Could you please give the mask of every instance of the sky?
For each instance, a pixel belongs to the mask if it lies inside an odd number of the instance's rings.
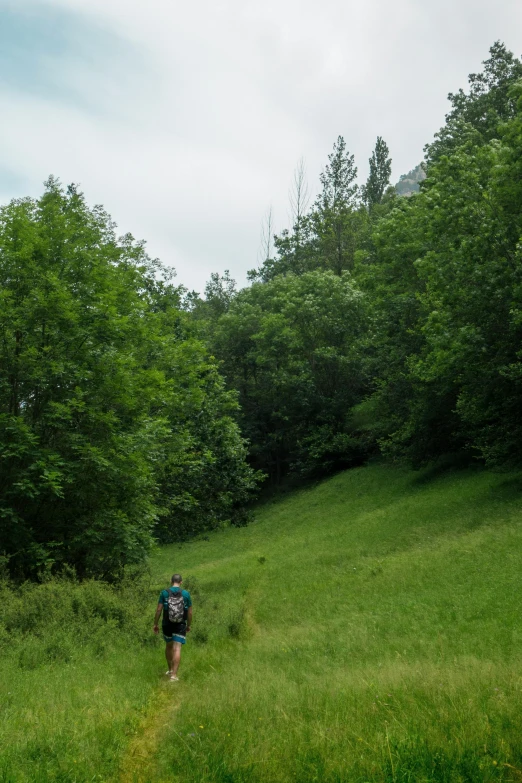
[[[0,204],[21,196],[39,196],[50,173],[65,183],[78,182],[90,204],[103,204],[122,232],[146,240],[149,253],[177,271],[177,282],[201,292],[211,273],[227,270],[243,286],[247,271],[258,265],[263,222],[270,206],[276,232],[290,226],[289,191],[296,166],[303,158],[311,195],[319,192],[319,175],[338,136],[342,135],[358,166],[360,182],[364,182],[377,135],[385,138],[393,160],[392,182],[418,164],[448,110],[447,93],[466,86],[468,73],[479,71],[493,41],[500,39],[519,57],[522,53],[522,3],[518,0],[333,0],[191,0],[0,0]]]

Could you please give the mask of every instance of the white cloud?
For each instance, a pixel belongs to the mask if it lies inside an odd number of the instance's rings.
[[[82,16],[129,41],[135,57],[68,58],[61,73],[56,59],[54,75],[64,88],[80,90],[86,101],[73,104],[57,93],[46,97],[4,88],[2,96],[8,122],[2,122],[0,164],[16,172],[31,194],[48,173],[81,183],[89,200],[103,203],[124,230],[148,240],[151,253],[176,266],[179,281],[201,290],[210,273],[228,268],[243,282],[246,270],[256,264],[261,219],[269,203],[273,203],[277,228],[287,225],[287,192],[295,163],[304,155],[313,189],[337,134],[344,135],[364,177],[376,135],[384,136],[393,154],[395,179],[421,160],[423,147],[444,120],[447,92],[465,85],[467,72],[478,70],[492,42],[499,37],[519,54],[522,7],[508,0],[452,0],[429,5],[418,0],[367,0],[363,2],[275,0],[182,3],[163,0],[52,0],[54,9],[77,13],[80,36]],[[1,196],[22,195],[6,191]]]

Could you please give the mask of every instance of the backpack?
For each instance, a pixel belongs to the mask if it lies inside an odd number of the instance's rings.
[[[168,618],[171,623],[179,623],[183,621],[185,611],[183,595],[181,589],[174,592],[169,588],[168,603],[167,602],[168,613]]]

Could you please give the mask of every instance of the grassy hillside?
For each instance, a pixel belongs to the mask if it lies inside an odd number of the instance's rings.
[[[522,705],[522,585],[522,483],[519,476],[472,471],[433,476],[380,465],[345,472],[315,487],[260,508],[252,525],[241,530],[229,529],[184,546],[164,548],[155,556],[146,623],[151,623],[156,592],[176,569],[183,572],[194,597],[195,621],[192,638],[184,651],[179,683],[163,682],[162,646],[148,646],[137,619],[120,634],[110,627],[108,648],[98,654],[90,641],[80,656],[73,647],[67,660],[46,660],[29,669],[21,651],[7,651],[2,661],[2,705],[11,694],[1,735],[0,781],[43,780],[214,783],[427,781],[522,781],[521,709]]]

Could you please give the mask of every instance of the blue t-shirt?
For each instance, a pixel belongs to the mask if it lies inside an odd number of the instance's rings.
[[[168,621],[168,600],[169,592],[182,592],[184,604],[184,619],[186,619],[188,610],[192,605],[191,597],[189,592],[178,587],[172,587],[161,591],[158,601],[158,603],[163,605],[163,621]]]

